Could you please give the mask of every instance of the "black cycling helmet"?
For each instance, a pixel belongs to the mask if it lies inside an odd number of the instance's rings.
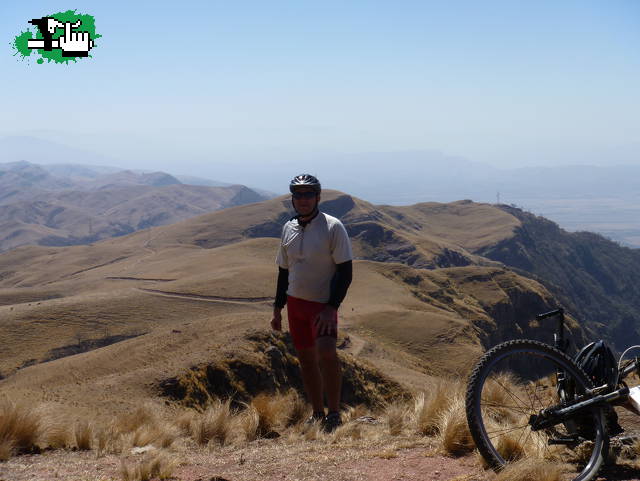
[[[293,178],[290,183],[290,192],[294,194],[296,187],[310,187],[314,189],[318,195],[321,191],[321,184],[317,178],[309,174],[302,174]]]

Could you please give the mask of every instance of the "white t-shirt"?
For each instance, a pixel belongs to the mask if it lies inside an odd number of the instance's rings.
[[[281,267],[289,270],[289,281],[287,295],[306,300],[323,303],[329,302],[331,282],[336,270],[336,265],[353,259],[351,244],[345,228],[339,219],[321,212],[303,228],[299,224],[297,219],[293,219],[284,224],[281,240],[281,245],[275,262]]]

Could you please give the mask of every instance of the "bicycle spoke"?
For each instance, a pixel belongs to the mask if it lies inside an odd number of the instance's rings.
[[[497,437],[504,436],[504,435],[519,429],[527,428],[528,424],[524,424],[526,425],[518,426],[514,426],[516,427],[511,426],[500,430],[489,431],[488,430],[487,435],[492,434],[494,434],[494,436],[489,436],[490,439],[494,439]]]
[[[493,403],[491,402],[484,402],[480,405],[484,407],[489,407],[502,408],[511,409],[521,414],[529,414],[532,412],[529,410],[525,410],[519,406],[513,406]]]
[[[494,379],[494,383],[495,382],[502,387],[505,392],[515,401],[519,401],[519,402],[526,407],[526,403],[525,403],[519,399],[519,398],[496,379]]]

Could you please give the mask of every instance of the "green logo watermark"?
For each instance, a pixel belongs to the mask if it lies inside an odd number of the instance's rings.
[[[45,62],[66,63],[84,58],[91,58],[90,51],[96,47],[95,39],[102,37],[95,31],[95,20],[93,16],[79,13],[75,10],[68,11],[55,13],[40,18],[32,19],[28,23],[36,27],[35,33],[28,29],[15,37],[12,47],[15,51],[14,55],[18,55],[23,59],[30,57],[32,53],[39,56],[36,63],[41,64]]]

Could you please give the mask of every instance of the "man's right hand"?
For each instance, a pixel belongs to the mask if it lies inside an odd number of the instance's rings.
[[[282,318],[281,309],[279,308],[274,308],[273,315],[271,322],[271,326],[273,330],[280,331],[282,330]]]

